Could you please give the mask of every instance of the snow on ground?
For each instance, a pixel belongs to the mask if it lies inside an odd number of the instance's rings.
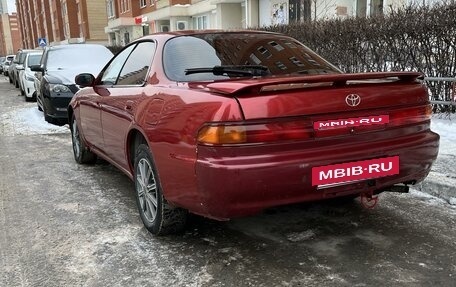
[[[437,133],[441,136],[440,141],[440,154],[452,154],[456,155],[456,115],[454,114],[451,115],[445,114],[443,115],[434,115],[431,121],[431,129]]]
[[[33,107],[28,107],[10,111],[0,115],[0,134],[12,136],[15,135],[25,135],[46,134],[65,133],[69,133],[69,129],[68,125],[62,126],[58,126],[50,124],[44,121],[44,117],[42,112],[38,111],[38,110],[35,104]]]

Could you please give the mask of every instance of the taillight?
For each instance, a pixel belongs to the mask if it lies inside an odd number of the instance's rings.
[[[431,119],[432,113],[432,105],[426,105],[424,106],[416,107],[398,110],[390,112],[390,121],[389,126],[399,126],[413,124],[423,122]]]
[[[310,121],[301,121],[278,122],[270,123],[242,124],[219,124],[204,126],[198,133],[197,139],[199,143],[212,145],[235,144],[247,144],[275,142],[293,140],[299,140],[311,138],[313,135],[313,130]]]

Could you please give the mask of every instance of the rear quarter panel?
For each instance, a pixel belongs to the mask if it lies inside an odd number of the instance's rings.
[[[236,121],[242,119],[238,103],[234,99],[189,89],[186,84],[181,84],[174,88],[167,88],[146,90],[146,94],[155,94],[137,108],[136,121],[140,130],[146,135],[159,175],[164,193],[168,201],[198,213],[203,213],[200,196],[197,192],[196,185],[195,165],[197,157],[196,137],[199,129],[207,122],[218,121]]]

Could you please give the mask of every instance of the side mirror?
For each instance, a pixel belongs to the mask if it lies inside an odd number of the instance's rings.
[[[24,66],[21,64],[17,64],[16,67],[17,70],[24,70]]]
[[[95,77],[91,74],[87,73],[83,73],[78,75],[75,77],[75,83],[81,87],[89,87],[94,85]]]
[[[38,72],[43,72],[43,70],[40,65],[31,65],[30,67],[31,71]]]

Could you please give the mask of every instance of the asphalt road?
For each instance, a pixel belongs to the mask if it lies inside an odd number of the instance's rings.
[[[27,103],[4,78],[0,75],[0,286],[265,286],[456,286],[456,208],[443,201],[415,191],[410,194],[382,194],[378,206],[371,210],[363,208],[358,201],[340,205],[332,203],[305,204],[271,209],[257,216],[234,220],[230,222],[217,222],[193,216],[186,231],[182,236],[154,237],[147,232],[140,221],[134,199],[132,182],[108,163],[100,162],[91,166],[82,166],[75,163],[72,155],[70,135],[67,128],[48,133],[23,132],[20,124],[12,124],[10,115],[16,111],[36,109],[36,103]]]

